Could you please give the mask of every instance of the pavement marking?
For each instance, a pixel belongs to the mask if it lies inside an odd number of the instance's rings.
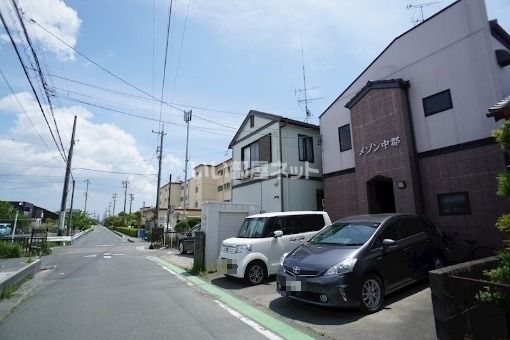
[[[266,337],[267,338],[273,340],[283,340],[282,338],[270,331],[266,329],[257,323],[252,320],[247,318],[238,312],[220,302],[221,301],[215,300],[216,303],[222,308],[228,312],[236,318],[249,326],[259,333]]]
[[[111,254],[114,256],[123,256],[126,254],[122,254],[121,253],[117,254]]]
[[[106,255],[102,256],[106,259],[108,258],[108,259],[112,257],[108,255]]]
[[[83,256],[86,258],[90,258],[98,256],[95,254],[91,255],[89,255]]]
[[[96,245],[96,247],[109,247],[114,246],[116,245],[110,244],[102,244],[100,245]]]
[[[60,273],[58,274],[60,275],[64,275],[64,273],[62,272]]]
[[[145,251],[152,252],[157,250],[155,249],[149,249],[145,247],[149,247],[148,246],[142,245],[141,246],[137,246],[136,249],[136,250],[141,251]]]
[[[104,255],[109,256],[112,254],[110,253],[104,253]]]
[[[201,278],[194,276],[183,269],[159,258],[154,256],[146,256],[147,259],[169,269],[193,284],[197,287],[213,296],[219,301],[264,327],[279,335],[284,339],[301,340],[308,340],[313,338],[307,334],[302,332],[295,328],[276,318],[237,298],[218,287],[201,279]]]
[[[160,264],[160,265],[163,269],[167,271],[173,275],[178,279],[184,282],[189,286],[193,286],[193,283],[192,283],[173,271],[167,268]]]

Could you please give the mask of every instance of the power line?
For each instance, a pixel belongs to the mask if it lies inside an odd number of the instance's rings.
[[[173,0],[170,0],[169,6],[168,17],[168,21],[166,35],[166,40],[165,51],[164,60],[163,75],[160,100],[159,125],[160,124],[159,128],[161,129],[162,110],[164,94],[164,90],[166,77],[166,68],[167,64],[168,48],[170,36],[171,18],[172,14],[172,10]]]
[[[28,81],[38,104],[40,110],[44,118],[49,130],[53,140],[64,162],[66,162],[66,158],[63,150],[61,150],[54,135],[41,103],[41,102],[28,73],[17,46],[0,10],[0,20],[1,20],[5,30],[8,35],[12,45],[14,48],[17,56],[23,69],[25,75]]]
[[[0,70],[0,74],[10,91],[13,95],[16,101],[25,115],[32,126],[38,135],[44,145],[51,154],[52,152],[44,139],[38,130],[28,114],[23,106],[20,101],[9,82],[8,81],[5,76],[1,69]]]
[[[160,100],[147,92],[127,81],[101,65],[69,44],[55,34],[50,31],[36,21],[32,17],[29,21],[35,24],[42,29],[47,33],[71,49],[79,55],[99,68],[128,86],[149,97],[158,101]],[[185,111],[170,104],[167,104],[182,112]]]
[[[16,14],[23,31],[26,40],[29,46],[34,59],[35,63],[47,100],[58,138],[65,157],[65,149],[63,145],[58,126],[54,113],[53,107],[48,90],[48,86],[41,68],[37,54],[34,49],[29,35],[23,20],[19,9],[15,1],[16,0],[12,0],[12,4],[15,9]]]
[[[154,176],[157,174],[147,174],[132,172],[126,172],[107,170],[94,169],[81,167],[76,167],[72,169],[75,170],[80,170],[97,172],[106,173],[119,174],[128,175],[147,176]]]

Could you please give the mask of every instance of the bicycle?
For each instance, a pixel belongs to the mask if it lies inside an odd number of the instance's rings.
[[[452,262],[461,262],[466,261],[476,260],[495,255],[494,250],[488,246],[478,245],[478,241],[470,239],[459,240],[459,232],[454,232],[452,233],[443,233],[443,240],[449,253]]]

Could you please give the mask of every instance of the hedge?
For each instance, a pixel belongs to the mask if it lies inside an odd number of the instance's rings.
[[[21,257],[22,249],[20,245],[11,243],[9,242],[0,242],[0,258],[14,258]]]
[[[137,230],[136,228],[120,227],[113,227],[113,230],[117,231],[131,237],[137,237]]]

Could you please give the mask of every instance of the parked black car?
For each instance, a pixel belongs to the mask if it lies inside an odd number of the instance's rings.
[[[195,238],[195,233],[196,231],[200,231],[201,225],[202,224],[197,224],[191,229],[182,235],[182,236],[179,240],[178,247],[180,254],[184,254],[188,252],[194,252]]]
[[[413,215],[403,214],[380,214],[348,217],[340,220],[324,228],[307,242],[282,257],[280,269],[277,274],[277,290],[281,295],[319,305],[334,306],[357,307],[368,313],[377,311],[382,307],[384,295],[428,276],[429,270],[440,268],[446,263],[445,250],[439,230],[427,219]]]

